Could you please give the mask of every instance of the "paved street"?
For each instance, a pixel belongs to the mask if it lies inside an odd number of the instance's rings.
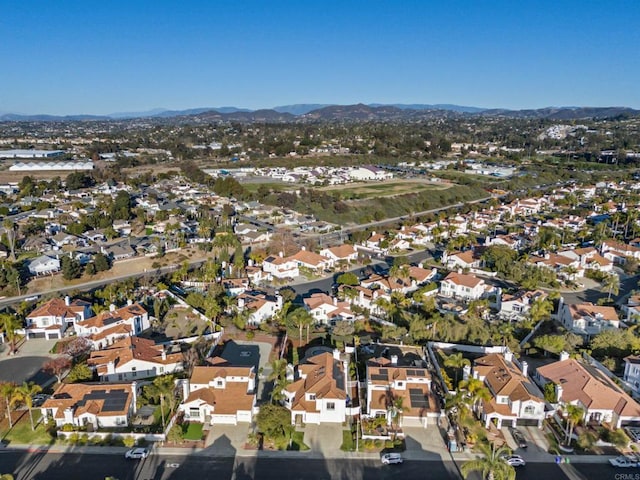
[[[280,457],[275,454],[259,454],[254,457],[218,457],[207,451],[191,455],[183,454],[160,455],[154,454],[144,460],[126,460],[121,453],[105,454],[70,453],[64,454],[5,451],[0,453],[0,472],[14,472],[16,480],[45,480],[102,479],[109,475],[121,480],[190,480],[205,478],[244,480],[255,479],[276,480],[387,479],[393,478],[451,480],[460,478],[455,465],[450,461],[435,460],[431,461],[407,460],[403,465],[385,466],[376,459],[328,459],[308,458],[301,452],[298,457],[290,452]],[[528,463],[525,467],[517,468],[517,480],[592,480],[621,479],[620,474],[636,474],[636,470],[614,469],[604,460],[600,463],[583,463],[556,465],[552,463]],[[472,474],[469,479],[480,480],[479,474]]]
[[[385,466],[375,459],[334,459],[330,460],[301,458],[299,462],[289,456],[285,458],[258,457],[216,458],[203,455],[181,456],[171,455],[167,456],[153,455],[144,460],[125,460],[122,455],[21,453],[0,453],[0,464],[3,472],[12,471],[15,475],[16,480],[41,480],[102,479],[109,475],[121,480],[174,480],[206,478],[245,480],[252,479],[322,480],[339,479],[384,479],[397,478],[399,474],[408,479],[424,479],[427,471],[429,479],[453,480],[459,478],[452,462],[431,461],[427,462],[407,461],[403,465]]]

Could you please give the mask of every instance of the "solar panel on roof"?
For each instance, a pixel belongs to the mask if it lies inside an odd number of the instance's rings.
[[[425,408],[429,406],[429,402],[423,391],[419,389],[409,389],[411,408]]]

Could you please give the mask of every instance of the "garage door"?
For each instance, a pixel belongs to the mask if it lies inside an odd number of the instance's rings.
[[[46,334],[43,332],[29,332],[28,335],[29,338],[34,339],[40,338],[42,339],[46,338]]]
[[[518,419],[516,423],[517,423],[518,426],[532,426],[537,427],[538,425],[538,420],[534,419]]]
[[[235,415],[212,415],[212,424],[220,424],[235,425],[237,424],[236,417]]]

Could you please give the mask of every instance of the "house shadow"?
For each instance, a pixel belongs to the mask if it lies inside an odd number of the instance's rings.
[[[237,343],[233,340],[229,340],[224,345],[224,349],[220,355],[224,360],[228,361],[230,365],[237,366],[243,366],[247,367],[254,366],[257,372],[259,367],[261,358],[259,345]]]
[[[451,453],[445,450],[447,447],[447,434],[445,430],[440,427],[430,426],[423,432],[428,438],[428,442],[432,442],[432,444],[425,444],[415,437],[411,433],[407,433],[405,437],[405,451],[403,455],[405,462],[401,467],[408,470],[407,476],[412,476],[411,473],[415,467],[423,469],[428,465],[429,473],[429,478],[449,479],[453,480],[462,478],[459,466]],[[422,461],[414,461],[419,458]]]

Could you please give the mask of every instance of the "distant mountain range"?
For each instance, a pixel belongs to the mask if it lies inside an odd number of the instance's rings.
[[[640,111],[625,107],[550,107],[538,109],[511,110],[505,109],[485,109],[477,107],[446,104],[367,104],[345,105],[323,104],[296,104],[275,107],[271,109],[254,110],[234,107],[206,107],[181,110],[171,110],[159,108],[141,112],[120,112],[107,115],[71,115],[61,116],[41,114],[35,115],[25,115],[9,113],[0,114],[0,121],[100,121],[138,119],[178,119],[182,122],[193,121],[197,123],[220,121],[257,122],[326,121],[371,121],[416,120],[461,115],[562,120],[597,119],[640,115]]]

